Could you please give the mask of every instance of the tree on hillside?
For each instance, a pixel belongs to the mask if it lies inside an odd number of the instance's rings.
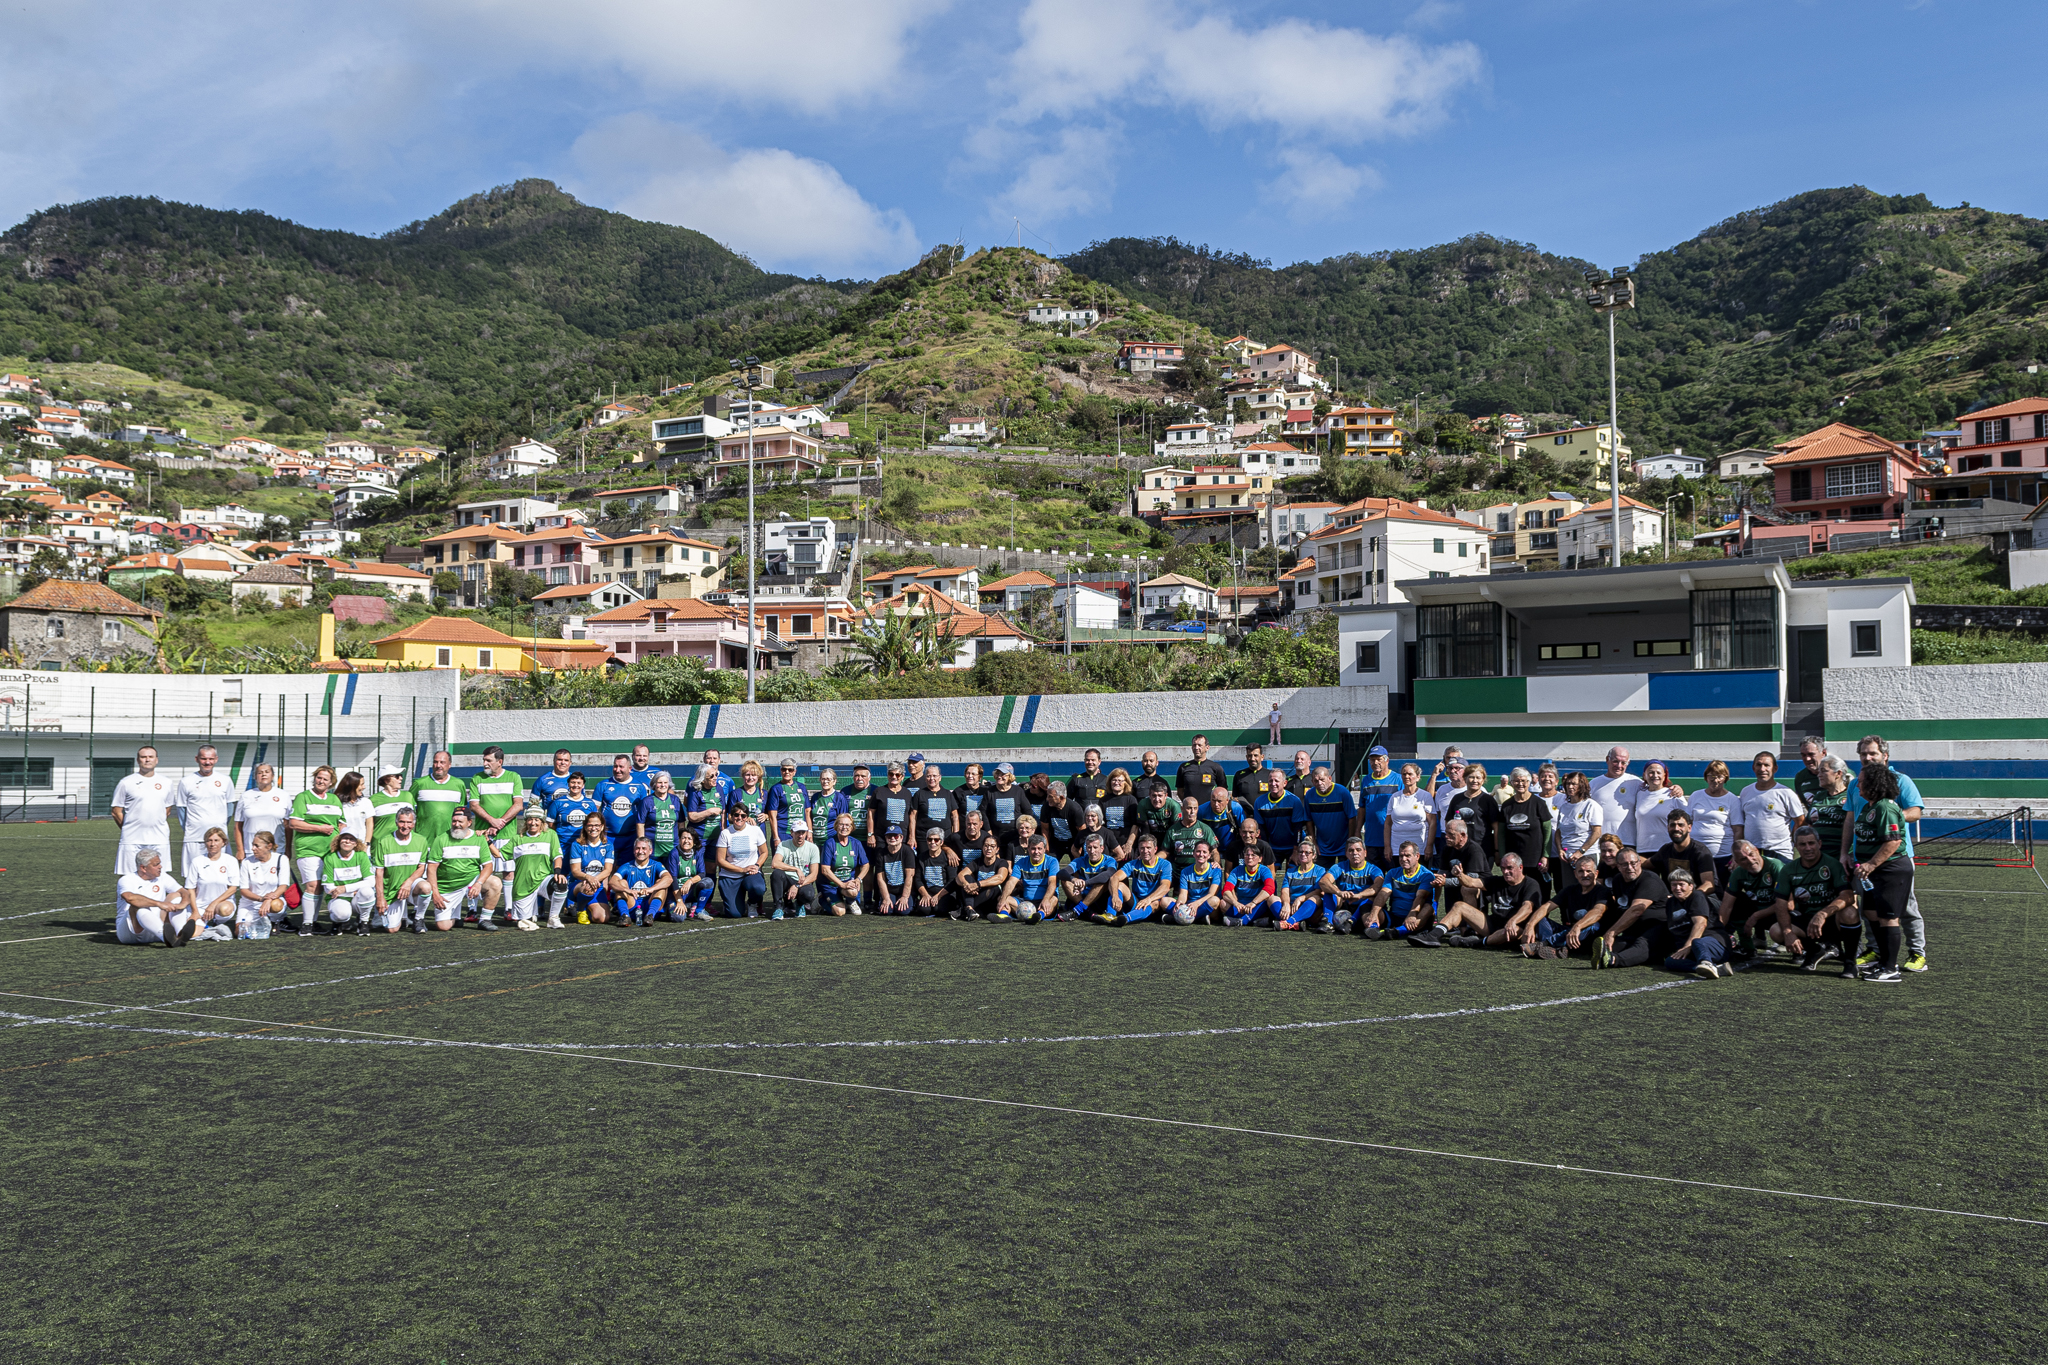
[[[865,612],[848,644],[848,660],[858,660],[869,672],[883,677],[934,671],[958,654],[957,632],[951,620],[942,621],[936,613],[891,613],[880,616]]]

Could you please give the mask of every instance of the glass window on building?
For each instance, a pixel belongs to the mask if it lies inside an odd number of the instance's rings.
[[[1778,664],[1778,628],[1776,592],[1770,587],[1698,590],[1691,594],[1692,644],[1695,669],[1777,668]]]

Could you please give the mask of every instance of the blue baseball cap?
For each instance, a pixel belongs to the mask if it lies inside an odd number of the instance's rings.
[[[903,835],[904,831],[901,825],[892,824],[887,827],[883,833],[887,834]]]
[[[925,762],[925,756],[920,752],[915,752],[908,755],[908,762]]]
[[[1390,751],[1383,746],[1373,746],[1368,750],[1367,757],[1377,756],[1390,757]]]

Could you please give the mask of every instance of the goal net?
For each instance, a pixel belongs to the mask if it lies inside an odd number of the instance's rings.
[[[2023,806],[1917,842],[1914,849],[1915,866],[1966,866],[2007,868],[2034,868],[2031,809]]]

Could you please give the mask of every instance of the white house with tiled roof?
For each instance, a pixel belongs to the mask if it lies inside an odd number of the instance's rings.
[[[1445,513],[1402,499],[1367,498],[1339,509],[1324,528],[1302,540],[1298,552],[1303,561],[1313,560],[1313,602],[1304,602],[1297,576],[1295,605],[1383,604],[1405,600],[1396,584],[1401,580],[1488,573],[1488,536],[1482,528]]]

